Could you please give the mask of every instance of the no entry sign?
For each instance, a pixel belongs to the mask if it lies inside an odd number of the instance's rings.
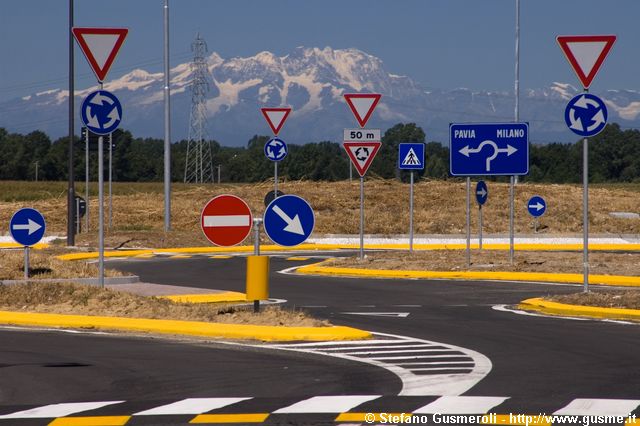
[[[233,195],[224,194],[213,198],[206,204],[201,213],[201,228],[207,239],[214,245],[227,247],[236,245],[240,243],[247,237],[251,230],[252,224],[252,215],[249,207],[245,201],[240,198]]]

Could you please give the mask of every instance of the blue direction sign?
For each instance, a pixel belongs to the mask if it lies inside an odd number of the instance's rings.
[[[31,208],[24,208],[15,212],[10,221],[9,229],[12,237],[17,243],[26,246],[32,246],[38,243],[43,238],[46,228],[45,220],[42,214],[36,210]]]
[[[266,208],[263,219],[265,232],[272,241],[279,245],[289,247],[299,245],[309,237],[313,230],[315,222],[314,213],[309,203],[302,198],[294,195],[283,195],[273,200]]]
[[[576,96],[570,100],[565,110],[565,121],[570,130],[579,135],[585,137],[593,136],[601,132],[606,125],[608,116],[606,105],[600,98],[591,94],[585,93]]]
[[[450,173],[454,176],[522,175],[528,174],[529,160],[528,123],[470,123],[466,124],[450,124]]]
[[[488,189],[487,184],[483,181],[481,180],[477,182],[475,194],[477,202],[481,206],[485,204],[488,198]]]
[[[122,117],[122,107],[119,101],[114,94],[105,90],[99,90],[89,94],[82,103],[81,110],[81,118],[86,127],[91,131],[99,135],[105,135],[113,132],[119,127]]]
[[[528,213],[535,218],[542,216],[546,210],[546,201],[541,197],[536,195],[530,198],[527,204]]]
[[[422,170],[425,166],[425,147],[423,143],[399,143],[398,166],[399,169],[408,170]]]
[[[264,147],[264,151],[265,155],[269,160],[277,162],[282,160],[286,157],[288,153],[288,149],[286,143],[281,139],[277,138],[273,138],[266,143]]]

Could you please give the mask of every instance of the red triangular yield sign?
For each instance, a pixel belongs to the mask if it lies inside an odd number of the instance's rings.
[[[352,163],[355,167],[361,177],[363,177],[366,173],[382,144],[380,141],[364,142],[356,142],[344,141],[343,146],[347,153]]]
[[[616,35],[592,35],[590,36],[558,36],[557,41],[565,55],[585,89],[589,88],[590,85],[616,40]]]
[[[128,29],[124,28],[92,28],[74,27],[72,30],[74,36],[99,81],[103,82],[113,62],[128,33]]]
[[[276,137],[284,124],[291,111],[291,108],[288,107],[284,108],[261,108],[262,113],[273,132]]]
[[[381,94],[343,94],[346,101],[361,127],[365,127],[368,120],[372,114],[381,97]]]

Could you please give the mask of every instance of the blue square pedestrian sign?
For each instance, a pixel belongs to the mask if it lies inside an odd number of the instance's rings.
[[[425,168],[425,147],[424,143],[399,143],[398,168],[404,170],[421,170]]]

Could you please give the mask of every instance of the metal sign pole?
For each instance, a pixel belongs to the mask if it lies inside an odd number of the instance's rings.
[[[470,267],[470,260],[471,256],[470,251],[470,177],[467,177],[466,180],[466,257],[467,267]]]
[[[412,170],[410,173],[410,201],[409,232],[409,249],[412,254],[413,252],[413,247],[414,231],[413,227],[414,205],[414,174]]]
[[[349,182],[352,182],[352,165],[350,161],[349,164]]]
[[[254,230],[254,255],[259,257],[260,253],[260,225],[263,219],[256,218],[253,220]],[[260,301],[255,299],[253,303],[254,305],[254,313],[258,313],[260,309]]]
[[[24,249],[24,276],[25,280],[28,280],[29,276],[29,246],[25,246]]]
[[[588,231],[589,227],[588,216],[588,138],[584,138],[583,143],[583,270],[584,292],[588,292],[589,280],[589,268],[588,245]]]
[[[101,135],[98,139],[98,167],[99,205],[98,207],[99,211],[99,260],[99,283],[100,287],[104,287],[104,195],[103,186],[104,182],[103,171],[103,136]]]
[[[109,223],[108,227],[110,231],[112,227],[112,149],[113,145],[112,138],[112,132],[109,135]]]
[[[85,226],[86,232],[89,232],[89,133],[90,131],[87,126],[85,134],[85,197],[86,203],[85,222]]]
[[[479,248],[481,251],[482,247],[482,233],[483,223],[482,206],[483,205],[479,204]]]
[[[510,263],[513,264],[514,260],[514,190],[515,192],[514,185],[514,176],[510,176],[509,198],[510,202],[509,227],[509,255]]]
[[[274,162],[274,198],[277,198],[278,190],[278,161]]]
[[[76,224],[76,230],[79,235],[81,226],[80,210],[80,200],[79,198],[75,198]]]
[[[359,257],[360,255],[360,260],[364,260],[364,178],[362,175],[360,178],[360,252]]]

